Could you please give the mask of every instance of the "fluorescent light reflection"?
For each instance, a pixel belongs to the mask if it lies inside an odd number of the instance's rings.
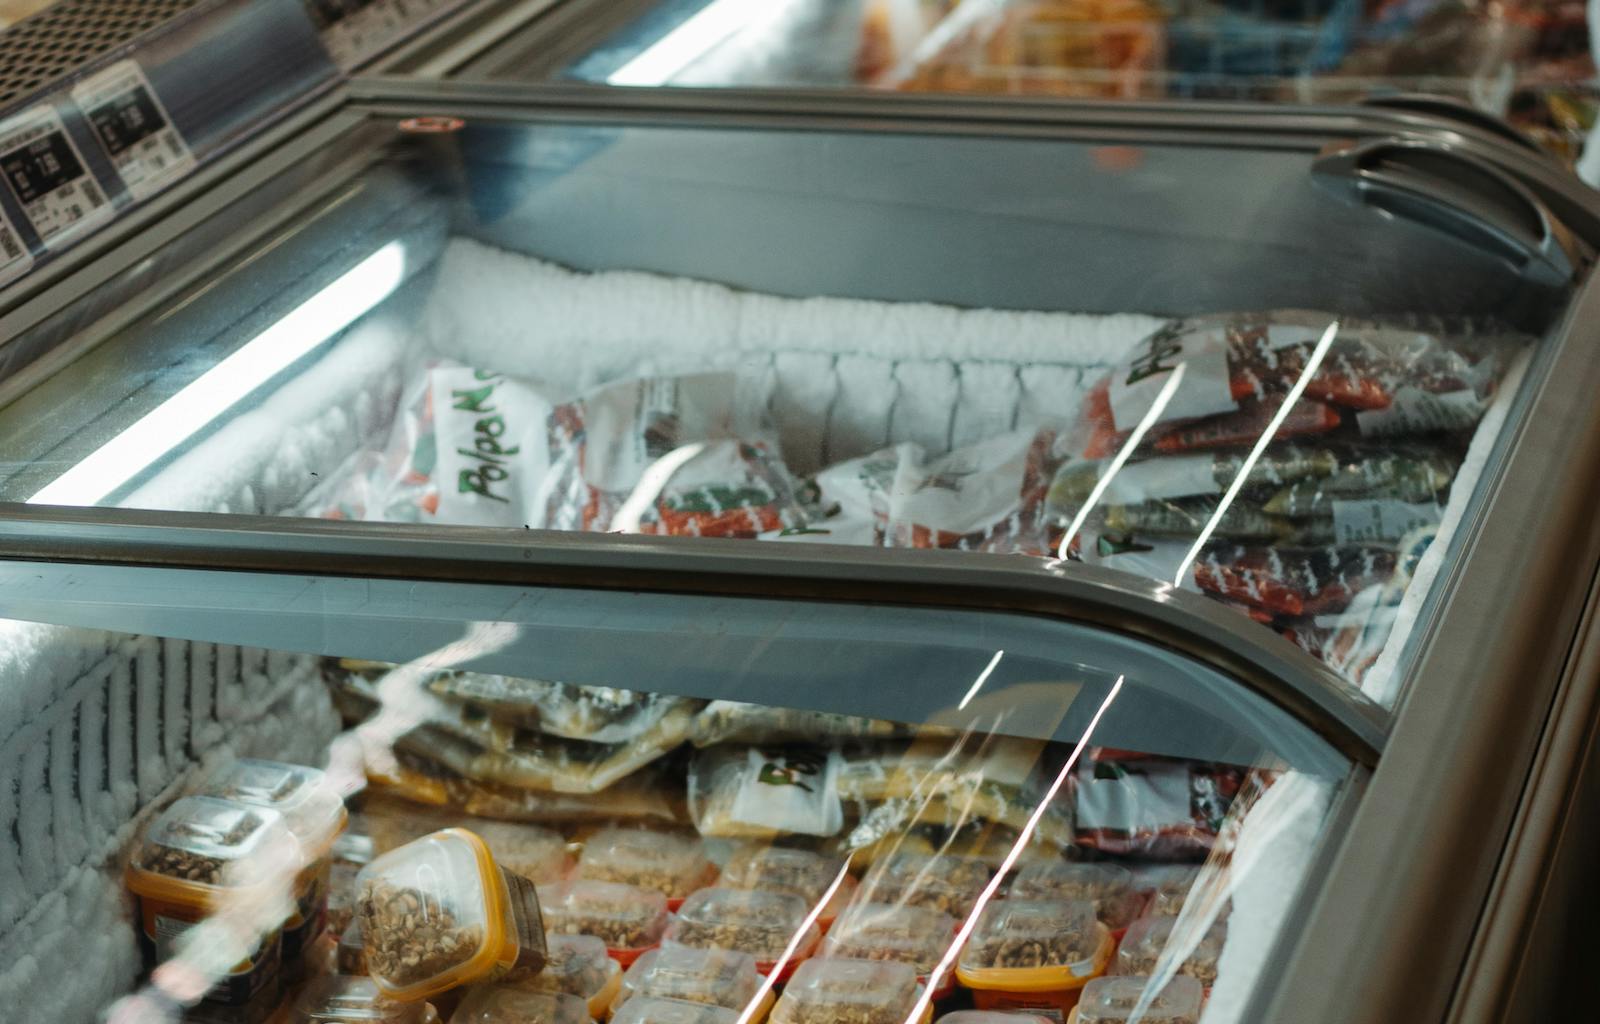
[[[87,506],[99,503],[253,392],[256,388],[366,314],[400,285],[404,272],[404,248],[398,240],[379,249],[273,325],[227,357],[28,499],[28,503]]]
[[[738,32],[749,27],[757,14],[772,9],[772,0],[715,0],[608,77],[606,83],[615,86],[659,86],[665,84],[691,64]]]
[[[1004,649],[996,651],[992,658],[960,702],[957,710],[964,710],[983,686],[999,663],[1003,656]]]
[[[1181,563],[1173,579],[1174,586],[1181,586],[1190,567],[1214,532],[1221,519],[1252,473],[1254,467],[1285,421],[1319,367],[1338,332],[1338,320],[1330,323],[1319,340],[1301,373],[1238,471],[1221,501]]]

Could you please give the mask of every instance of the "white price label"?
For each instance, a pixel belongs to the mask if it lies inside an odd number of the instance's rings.
[[[134,200],[144,199],[189,172],[197,162],[137,62],[130,60],[117,63],[74,87],[71,95],[90,123],[96,137]]]
[[[0,211],[0,285],[23,275],[32,268],[34,260],[10,221]]]
[[[43,104],[19,115],[0,127],[0,172],[23,208],[25,216],[46,245],[64,234],[91,227],[110,218],[113,211],[108,199],[93,178],[53,106]]]

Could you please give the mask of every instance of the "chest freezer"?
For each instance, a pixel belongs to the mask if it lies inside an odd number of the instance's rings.
[[[321,764],[350,791],[356,831],[376,853],[435,828],[521,822],[579,851],[538,896],[555,927],[606,939],[619,960],[651,945],[741,953],[789,1015],[805,1004],[800,962],[846,959],[820,923],[944,915],[880,1011],[907,1019],[972,1005],[1068,1010],[1097,974],[1135,977],[1134,1002],[1201,983],[1204,1021],[1441,1019],[1468,987],[1510,984],[1513,951],[1461,982],[1460,965],[1502,935],[1478,918],[1520,843],[1529,772],[1562,773],[1540,745],[1555,706],[1592,681],[1566,667],[1592,577],[1591,237],[1551,209],[1536,165],[1448,133],[1395,135],[1358,112],[1298,124],[1157,116],[996,122],[892,115],[866,101],[776,113],[559,90],[375,85],[256,156],[248,183],[215,173],[174,192],[154,229],[84,250],[59,278],[7,301],[1,610],[7,621],[1,991],[61,1020],[86,1020],[140,984],[145,1006],[193,1002],[192,1014],[264,1015],[337,958],[310,940],[288,955],[270,919],[241,946],[214,943],[220,926],[144,914],[155,824],[239,755]],[[751,844],[830,865],[820,889],[781,893],[755,927]],[[697,851],[684,873],[606,868],[609,822]],[[990,952],[1028,942],[1028,915],[1047,915],[1045,983]],[[94,984],[49,985],[42,965],[71,954],[95,959]]]
[[[1024,96],[1100,100],[1244,101],[1303,104],[1373,101],[1449,111],[1455,116],[1504,118],[1567,160],[1577,159],[1594,118],[1594,72],[1587,17],[1580,7],[1537,2],[1488,8],[1451,3],[1371,4],[1333,0],[1281,3],[1159,0],[787,0],[776,4],[738,0],[645,0],[634,3],[569,3],[503,39],[460,72],[468,76],[520,81],[568,79],[621,86],[810,89],[867,88],[900,92]]]

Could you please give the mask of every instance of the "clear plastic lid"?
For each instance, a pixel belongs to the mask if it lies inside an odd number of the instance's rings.
[[[658,891],[670,898],[682,898],[706,884],[713,870],[699,836],[685,833],[639,828],[613,827],[597,832],[585,842],[578,869],[581,878],[624,883]]]
[[[650,997],[632,999],[617,1010],[610,1024],[737,1024],[740,1018],[739,1011],[711,1004]]]
[[[895,961],[909,964],[921,975],[925,975],[935,967],[954,939],[957,920],[947,914],[921,907],[879,903],[853,905],[834,923],[823,944],[822,955],[828,957]]]
[[[761,983],[754,956],[741,951],[668,945],[644,954],[626,971],[618,999],[619,1005],[636,997],[651,997],[710,1004],[740,1011],[755,997]]]
[[[1016,1011],[972,1010],[960,1010],[940,1016],[935,1024],[1051,1024],[1050,1019],[1029,1013]]]
[[[1086,973],[1106,940],[1106,935],[1097,920],[1094,905],[1086,900],[1028,900],[1005,899],[992,901],[984,908],[960,957],[959,965],[963,970],[1028,969],[1051,967],[1070,967],[1078,974]]]
[[[423,1024],[426,1016],[426,1003],[400,1003],[385,999],[374,982],[366,977],[329,976],[311,980],[296,1000],[287,1024]]]
[[[555,882],[564,878],[570,865],[566,838],[553,830],[529,823],[480,820],[474,820],[470,826],[488,845],[497,863],[508,871],[539,884]]]
[[[1139,919],[1130,926],[1119,947],[1115,970],[1118,975],[1153,975],[1163,953],[1172,942],[1177,917],[1151,916]],[[1183,954],[1183,959],[1177,969],[1179,974],[1195,978],[1204,986],[1210,987],[1217,978],[1217,965],[1226,937],[1226,924],[1218,922],[1205,931]]]
[[[918,993],[917,971],[908,964],[844,959],[816,959],[800,964],[770,1016],[773,1024],[836,1024],[847,1021],[851,1024],[905,1024],[915,1005]]]
[[[988,863],[977,858],[900,851],[875,863],[862,883],[859,899],[870,902],[903,904],[922,907],[961,917],[971,912],[991,875]]]
[[[1180,914],[1192,888],[1198,880],[1200,869],[1192,865],[1146,865],[1134,870],[1136,884],[1151,893],[1146,913],[1150,916],[1174,917]]]
[[[1142,904],[1132,872],[1118,865],[1100,862],[1069,862],[1061,860],[1042,860],[1027,864],[1020,870],[1010,886],[1009,898],[1029,900],[1054,899],[1088,900],[1095,905],[1099,919],[1109,927],[1115,929],[1126,927],[1138,914]]]
[[[1077,1009],[1079,1024],[1127,1024],[1135,1009],[1139,1009],[1152,980],[1143,976],[1108,976],[1093,980],[1084,987]],[[1204,996],[1202,984],[1193,977],[1177,976],[1161,989],[1152,993],[1144,1003],[1137,1019],[1138,1024],[1199,1024]]]
[[[386,992],[408,994],[466,982],[487,973],[497,959],[506,911],[504,885],[487,856],[486,847],[470,833],[452,829],[426,836],[377,858],[358,874],[358,919],[361,924],[368,970]]]
[[[804,849],[747,842],[738,848],[723,867],[719,885],[740,889],[756,889],[795,895],[813,905],[826,894],[844,868],[844,859]],[[836,889],[824,916],[832,916],[829,911],[843,906],[849,895],[848,879]]]
[[[612,950],[632,950],[652,946],[660,940],[668,918],[666,898],[659,892],[621,883],[584,879],[578,879],[538,887],[538,894],[547,929],[551,934],[596,936]]]
[[[298,846],[281,815],[267,808],[251,806],[216,797],[196,796],[177,800],[150,825],[134,864],[137,869],[194,884],[223,887],[243,887],[258,883],[263,872],[299,855]]]
[[[800,897],[774,892],[720,888],[698,890],[686,900],[666,931],[666,941],[686,946],[737,950],[751,954],[759,962],[772,962],[782,956],[796,935],[804,931],[793,952],[794,960],[809,955],[819,939],[819,931],[815,923],[804,925],[811,908]]]
[[[307,851],[325,851],[344,827],[347,816],[342,798],[323,772],[314,768],[262,760],[240,759],[227,766],[206,785],[205,793],[253,806],[270,808],[282,814],[288,827]]]
[[[450,1019],[451,1024],[591,1024],[586,1001],[568,994],[533,991],[506,985],[479,985],[469,990]]]
[[[536,973],[514,972],[506,981],[535,991],[562,992],[588,1000],[601,992],[610,981],[618,966],[608,955],[605,942],[596,936],[547,934],[547,960],[543,969]]]

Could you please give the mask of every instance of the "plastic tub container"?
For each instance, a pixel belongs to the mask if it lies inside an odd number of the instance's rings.
[[[741,1015],[739,1011],[704,1003],[649,997],[632,999],[615,1014],[611,1024],[738,1024]]]
[[[533,884],[499,868],[483,839],[464,829],[447,829],[406,844],[374,860],[358,875],[359,896],[358,911],[369,972],[386,997],[401,1001],[421,1000],[460,985],[496,979],[514,968],[541,969],[545,958],[545,935]]]
[[[709,1004],[741,1013],[762,990],[762,978],[751,954],[736,951],[669,945],[643,954],[626,972],[612,1008],[613,1012],[634,998],[655,998]],[[747,1024],[760,1024],[770,1009],[775,996],[769,988],[762,996],[760,1005]]]
[[[1132,873],[1119,865],[1095,862],[1076,863],[1057,860],[1032,862],[1021,869],[1011,883],[1008,897],[1025,900],[1072,899],[1091,901],[1095,906],[1097,915],[1117,939],[1140,914],[1145,901],[1138,890]]]
[[[815,950],[821,936],[817,925],[804,923],[811,909],[800,897],[775,892],[721,888],[701,889],[686,900],[665,933],[664,942],[685,946],[737,950],[754,956],[758,972],[767,975],[778,969],[777,981],[782,982]],[[781,967],[777,964],[793,941],[795,947]]]
[[[736,951],[667,945],[643,954],[626,972],[612,1007],[613,1012],[632,999],[642,997],[704,1003],[742,1012],[760,993],[761,1003],[749,1024],[760,1024],[770,1009],[775,996],[770,988],[762,994],[762,978],[751,955]]]
[[[1121,975],[1152,975],[1162,955],[1170,943],[1177,918],[1152,916],[1139,919],[1130,926],[1118,949],[1114,973]],[[1197,979],[1206,988],[1211,988],[1217,976],[1217,965],[1226,937],[1226,925],[1219,921],[1210,927],[1186,954],[1177,969],[1177,973]]]
[[[476,985],[467,992],[450,1018],[450,1024],[587,1024],[590,1020],[586,1003],[580,998],[562,993],[537,992],[504,985]]]
[[[771,1013],[771,1024],[905,1024],[916,1007],[920,993],[915,970],[909,965],[891,961],[870,961],[843,959],[818,959],[807,961],[798,968]],[[931,1020],[931,1002],[920,1019]]]
[[[1145,914],[1152,916],[1177,916],[1181,911],[1191,889],[1198,877],[1198,868],[1190,865],[1146,865],[1134,869],[1135,884],[1149,895]]]
[[[864,902],[887,903],[923,907],[962,918],[970,914],[991,876],[990,868],[983,859],[945,855],[899,852],[877,861],[863,880],[858,898]]]
[[[1074,1024],[1128,1024],[1152,979],[1142,976],[1109,976],[1096,979],[1085,986],[1079,1002],[1068,1021]],[[1199,1024],[1204,1000],[1203,988],[1196,979],[1179,975],[1153,996],[1137,1017],[1138,1024]]]
[[[571,873],[572,859],[566,839],[558,832],[534,824],[483,820],[479,819],[471,822],[468,826],[487,843],[497,863],[507,870],[540,885],[561,881]]]
[[[738,846],[723,868],[718,885],[729,888],[777,892],[797,896],[813,907],[826,896],[830,887],[840,881],[816,922],[826,932],[855,893],[856,882],[847,874],[839,881],[845,866],[845,859],[798,848],[749,843]]]
[[[182,933],[226,904],[229,899],[260,899],[271,878],[299,861],[299,847],[281,815],[272,810],[213,797],[196,796],[178,800],[151,823],[125,874],[127,887],[137,897],[141,938],[148,967],[171,958]],[[281,953],[281,933],[273,930],[254,951],[206,993],[206,1002],[226,1007],[254,1007],[276,999]]]
[[[338,836],[332,848],[327,893],[327,931],[341,937],[354,918],[357,889],[356,880],[360,870],[370,863],[376,853],[372,838],[368,835],[347,830]]]
[[[283,927],[282,954],[286,965],[299,965],[304,952],[322,935],[326,927],[332,850],[348,819],[342,797],[319,769],[262,760],[241,759],[227,766],[204,786],[203,794],[277,811],[299,844],[306,865],[295,881],[295,911]]]
[[[552,934],[596,936],[605,943],[609,955],[625,967],[634,962],[642,953],[658,945],[668,922],[667,900],[658,892],[621,883],[578,879],[539,887],[538,892],[547,927]]]
[[[614,827],[600,830],[584,842],[577,869],[580,878],[623,883],[659,892],[669,900],[669,910],[676,911],[687,896],[713,882],[717,870],[707,857],[700,837],[696,835],[643,828]]]
[[[400,1003],[385,999],[371,978],[334,976],[316,979],[308,983],[288,1011],[283,1024],[427,1024],[431,1009],[425,1002]]]
[[[590,1017],[603,1021],[621,986],[622,970],[619,964],[609,956],[604,941],[594,936],[547,934],[547,960],[543,969],[537,973],[514,971],[506,978],[504,984],[536,991],[564,993],[585,999]]]
[[[935,1024],[1054,1024],[1053,1019],[1031,1013],[1019,1012],[1006,1012],[987,1010],[958,1010],[939,1017]]]
[[[1115,947],[1108,928],[1097,920],[1094,905],[1086,900],[1004,900],[996,900],[984,908],[957,962],[957,979],[972,992],[978,1009],[1037,1011],[1046,1016],[1064,1016],[1077,1002],[1084,984],[1106,971]]]
[[[954,918],[935,910],[912,906],[871,903],[853,905],[845,911],[824,939],[821,951],[823,957],[891,961],[909,964],[917,971],[919,983],[926,984],[930,973],[946,953],[954,940],[957,924]],[[943,999],[955,985],[953,974],[947,971],[934,998]]]

